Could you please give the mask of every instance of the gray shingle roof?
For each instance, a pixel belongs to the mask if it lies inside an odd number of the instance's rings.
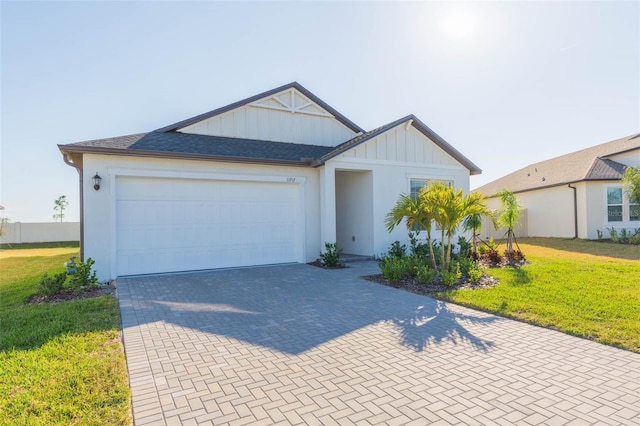
[[[585,177],[585,180],[616,180],[621,179],[626,168],[624,164],[619,163],[609,159],[596,158],[593,163],[591,168]]]
[[[153,132],[80,142],[63,146],[67,151],[84,152],[95,152],[116,150],[135,151],[139,153],[167,153],[219,158],[245,160],[258,160],[310,163],[312,159],[318,158],[335,148],[323,146],[287,143],[225,137],[190,134],[175,132],[159,132]]]
[[[608,158],[614,155],[636,150],[640,150],[640,134],[636,134],[574,152],[530,165],[475,189],[490,197],[503,189],[509,189],[515,192],[522,192],[587,180],[616,180],[620,178],[625,166]]]

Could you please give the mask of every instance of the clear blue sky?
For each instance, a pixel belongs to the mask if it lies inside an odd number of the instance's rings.
[[[0,202],[11,221],[52,221],[54,200],[64,193],[70,201],[67,220],[79,220],[77,171],[63,163],[57,144],[149,131],[292,81],[299,82],[359,125],[369,130],[412,112],[484,170],[481,176],[471,178],[472,189],[531,163],[639,132],[640,128],[640,2],[414,2],[410,3],[280,2],[1,2],[1,149]]]

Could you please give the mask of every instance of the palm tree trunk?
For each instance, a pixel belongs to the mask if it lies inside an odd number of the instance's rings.
[[[442,270],[447,270],[446,266],[446,256],[445,254],[446,248],[444,244],[445,242],[445,233],[444,229],[442,229],[441,234],[441,266]]]
[[[433,243],[430,232],[431,231],[427,232],[427,238],[430,254],[430,255],[432,266],[435,272],[439,271],[438,270],[434,252],[433,247]]]

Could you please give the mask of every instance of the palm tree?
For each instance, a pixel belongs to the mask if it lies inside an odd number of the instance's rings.
[[[441,230],[441,236],[443,245],[443,249],[441,255],[441,261],[442,269],[448,271],[450,266],[452,246],[452,239],[458,228],[467,217],[476,215],[481,216],[491,216],[491,213],[486,206],[484,198],[481,194],[476,192],[464,195],[462,189],[457,190],[457,191],[441,182],[433,182],[419,194],[420,201],[425,204],[431,206],[434,220],[438,225]]]
[[[385,224],[389,233],[406,218],[406,223],[407,229],[413,229],[415,225],[424,228],[429,249],[432,266],[437,272],[437,266],[433,249],[431,233],[433,220],[433,215],[427,206],[422,204],[419,198],[414,198],[405,194],[401,194],[396,204],[388,214],[385,219]]]
[[[477,259],[477,241],[481,231],[482,227],[482,216],[479,214],[473,214],[466,217],[463,222],[462,226],[464,231],[472,231],[472,239],[471,237],[472,245],[472,251],[474,259]]]
[[[497,220],[498,224],[507,228],[507,251],[508,257],[513,258],[513,243],[515,239],[514,227],[518,224],[520,215],[520,208],[517,199],[512,191],[505,189],[496,194],[500,197],[501,203],[501,209]]]

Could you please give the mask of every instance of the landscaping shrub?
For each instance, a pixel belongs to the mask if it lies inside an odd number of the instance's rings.
[[[329,267],[335,267],[339,265],[339,260],[343,250],[337,246],[337,243],[329,243],[325,242],[325,252],[321,252],[319,255],[321,261],[324,266]]]
[[[37,294],[45,296],[50,297],[61,291],[63,289],[67,276],[65,272],[61,272],[61,273],[50,276],[48,274],[44,274],[36,286],[36,290]]]
[[[402,258],[385,256],[379,260],[379,265],[382,274],[387,280],[392,281],[397,281],[405,277],[408,273],[408,264],[407,259]]]
[[[419,274],[418,273],[419,269],[423,267],[428,265],[428,261],[426,258],[422,258],[417,256],[409,256],[405,258],[406,269],[407,275],[415,277]]]
[[[489,250],[485,250],[483,254],[481,255],[481,259],[491,266],[497,266],[501,264],[503,259],[502,256],[497,250],[493,249],[487,249]]]
[[[634,230],[633,232],[623,228],[619,231],[612,227],[613,228],[607,228],[610,234],[611,241],[615,243],[624,244],[640,244],[640,228]]]
[[[480,264],[472,258],[463,258],[459,260],[460,271],[464,276],[468,277],[469,281],[473,283],[478,281],[484,274],[484,270]]]
[[[498,251],[498,246],[496,242],[495,242],[493,238],[491,238],[478,247],[478,252],[480,257],[482,258],[486,252],[491,250]]]
[[[426,264],[418,267],[416,271],[416,277],[418,281],[423,284],[430,284],[434,280],[435,276],[435,271]]]
[[[457,255],[458,259],[470,258],[472,254],[471,245],[471,243],[463,236],[459,236],[458,238],[457,247],[458,245],[458,250]]]
[[[92,271],[92,266],[96,263],[92,258],[88,258],[86,262],[76,262],[76,266],[77,272],[70,276],[69,287],[78,290],[84,287],[89,287],[96,286],[100,283],[96,275],[96,271]]]
[[[511,253],[507,252],[509,251],[505,249],[504,256],[510,264],[511,263],[517,263],[525,260],[525,257],[523,253],[519,250],[515,250]]]
[[[460,265],[455,261],[455,265],[452,263],[450,271],[441,271],[441,278],[443,283],[448,286],[452,286],[456,284],[462,276],[460,269]]]
[[[427,243],[423,243],[418,241],[418,232],[409,232],[408,236],[410,243],[410,255],[421,258],[428,258],[430,254],[429,253],[429,248]]]
[[[399,241],[394,241],[391,245],[389,249],[388,254],[390,257],[397,258],[402,258],[406,257],[406,245],[400,243]]]

